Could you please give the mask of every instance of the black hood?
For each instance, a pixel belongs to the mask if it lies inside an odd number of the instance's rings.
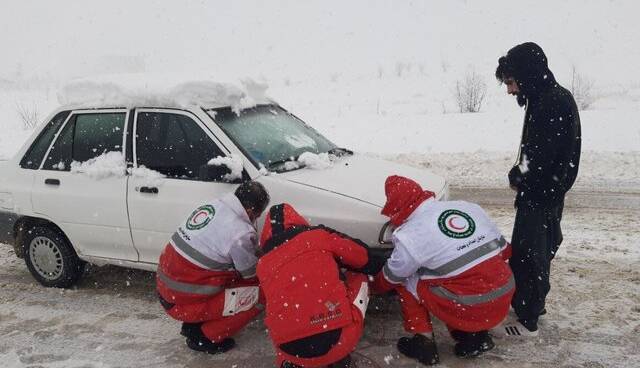
[[[496,76],[500,81],[505,77],[514,77],[522,94],[527,98],[538,96],[543,90],[551,86],[555,85],[556,82],[552,72],[549,70],[547,58],[544,52],[540,46],[532,42],[527,42],[516,46],[509,50],[506,56],[500,57],[498,67],[496,71]]]

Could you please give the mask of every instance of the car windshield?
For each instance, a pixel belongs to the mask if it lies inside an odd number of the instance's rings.
[[[277,105],[260,105],[253,108],[244,109],[238,116],[230,107],[207,110],[207,112],[218,125],[250,158],[257,165],[261,164],[268,169],[276,171],[286,171],[301,167],[294,165],[284,165],[289,161],[296,160],[303,152],[311,152],[317,154],[336,151],[337,147],[331,142],[301,120]]]

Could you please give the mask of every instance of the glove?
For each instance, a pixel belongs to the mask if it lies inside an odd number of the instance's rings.
[[[517,165],[512,167],[508,174],[509,183],[511,187],[517,190],[521,184],[523,180],[523,176],[518,166]]]
[[[368,260],[366,264],[357,271],[369,275],[376,275],[381,271],[390,255],[392,250],[382,249],[377,249],[367,248]]]

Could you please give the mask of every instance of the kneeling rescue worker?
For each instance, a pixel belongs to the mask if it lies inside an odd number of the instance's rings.
[[[254,223],[268,205],[269,195],[261,183],[249,181],[240,185],[234,193],[204,204],[196,209],[187,220],[173,235],[161,255],[157,272],[157,289],[161,303],[169,316],[183,322],[181,334],[186,337],[187,346],[194,350],[206,352],[212,354],[224,352],[234,347],[235,342],[231,337],[246,325],[261,312],[262,306],[258,303],[259,293],[256,271],[257,232]]]
[[[264,254],[258,262],[257,272],[266,302],[265,322],[276,351],[276,362],[278,367],[352,367],[350,354],[355,348],[362,335],[365,312],[368,304],[368,278],[364,273],[377,274],[384,263],[384,259],[368,255],[368,247],[363,243],[325,226],[312,226],[288,204],[280,204],[270,208],[261,236],[260,243]]]
[[[377,277],[373,286],[380,291],[395,289],[399,294],[405,330],[415,336],[400,338],[397,345],[400,352],[427,365],[438,364],[439,358],[429,315],[431,313],[446,324],[452,337],[456,340],[455,354],[460,357],[476,356],[493,348],[494,344],[487,332],[506,317],[515,288],[512,273],[505,261],[509,256],[511,248],[492,221],[478,205],[462,201],[435,201],[433,193],[422,189],[420,185],[410,179],[398,176],[390,176],[385,183],[386,203],[382,211],[396,227],[392,235],[394,251]]]

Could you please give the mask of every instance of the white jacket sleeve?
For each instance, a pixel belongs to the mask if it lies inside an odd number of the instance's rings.
[[[247,232],[237,239],[235,243],[230,247],[229,254],[233,262],[235,268],[241,275],[245,279],[246,279],[256,276],[256,270],[257,258],[255,254],[257,245],[257,235],[253,232]]]
[[[390,283],[397,284],[401,283],[414,274],[419,269],[420,265],[411,255],[404,244],[395,236],[393,238],[394,249],[390,257],[383,268],[383,275]]]

